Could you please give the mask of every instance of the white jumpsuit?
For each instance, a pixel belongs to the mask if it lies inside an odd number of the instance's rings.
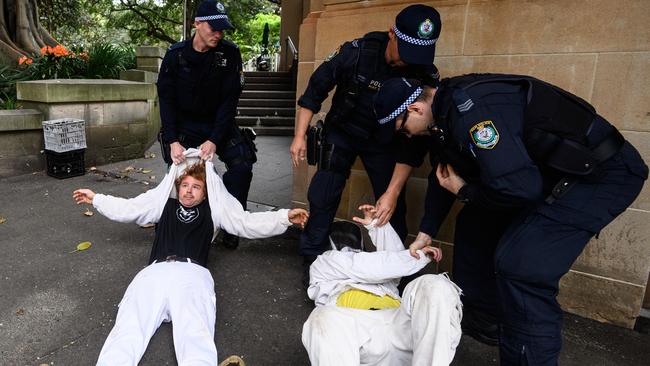
[[[336,306],[337,297],[351,288],[363,290],[379,296],[389,295],[399,300],[397,286],[401,277],[416,273],[431,261],[420,251],[420,260],[411,257],[390,224],[380,227],[366,226],[378,251],[357,253],[331,250],[320,255],[310,268],[310,286],[308,290],[309,297],[315,301],[316,306],[303,327],[302,340],[313,366],[384,365],[388,366],[415,365],[447,365],[451,363],[461,336],[462,305],[460,299],[461,290],[445,275],[424,275],[407,285],[399,308],[376,310],[361,310]]]
[[[172,322],[175,353],[179,365],[199,365],[214,366],[218,364],[217,352],[214,340],[216,309],[214,286],[212,276],[206,268],[194,263],[172,262],[152,263],[139,272],[130,283],[120,304],[115,324],[102,348],[97,365],[107,366],[125,365],[136,366],[147,348],[149,340],[163,321]],[[208,197],[214,230],[213,239],[219,227],[230,233],[247,238],[261,238],[281,234],[291,225],[286,209],[272,212],[252,213],[244,211],[240,203],[228,193],[222,181],[215,171],[211,162],[206,162],[206,181]],[[97,211],[111,220],[128,223],[134,222],[140,225],[158,222],[169,197],[176,198],[174,181],[189,165],[198,161],[198,150],[189,148],[186,152],[186,161],[178,166],[172,165],[169,172],[158,186],[134,198],[128,199],[99,194],[94,195],[93,204]]]

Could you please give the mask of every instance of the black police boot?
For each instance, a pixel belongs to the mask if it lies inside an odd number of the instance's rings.
[[[303,265],[303,274],[302,281],[304,289],[306,290],[309,288],[310,280],[310,267],[312,263],[316,260],[317,256],[304,256]]]
[[[497,320],[495,317],[484,312],[466,306],[463,310],[463,316],[461,324],[462,332],[470,336],[480,342],[492,346],[498,346],[499,342],[499,330]]]
[[[237,249],[239,244],[239,237],[232,234],[230,234],[224,231],[222,231],[223,234],[221,238],[221,241],[225,248],[233,250]]]

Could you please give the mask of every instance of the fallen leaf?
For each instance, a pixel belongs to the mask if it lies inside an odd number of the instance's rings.
[[[88,207],[87,209],[84,213],[85,216],[92,216],[94,215],[94,211],[93,213]]]
[[[145,154],[145,159],[154,158],[156,157],[156,154],[155,153],[151,153],[149,154]]]
[[[146,224],[139,226],[142,228],[150,228],[155,227],[155,224],[151,223]]]
[[[92,245],[91,242],[87,241],[86,241],[78,244],[75,250],[70,252],[71,253],[78,252],[76,251],[81,251],[89,249]]]
[[[149,182],[143,181],[142,184],[148,186],[149,184]]]
[[[93,166],[89,168],[90,171],[94,171],[98,169],[94,166]]]
[[[132,166],[129,166],[127,167],[122,171],[125,172],[130,172],[136,169]]]
[[[152,172],[152,170],[150,169],[143,169],[142,172],[143,174],[147,174]]]
[[[150,180],[155,180],[156,178],[156,176],[150,176],[150,178],[149,176]]]
[[[0,217],[0,224],[2,224],[6,222],[6,218],[2,217]]]
[[[25,314],[25,310],[23,308],[19,308],[16,312],[17,317],[18,316],[21,316]]]

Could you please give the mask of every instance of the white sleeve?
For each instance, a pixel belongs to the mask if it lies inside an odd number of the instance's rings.
[[[101,194],[96,194],[93,199],[93,205],[99,213],[112,220],[125,223],[134,223],[141,225],[158,222],[161,216],[172,189],[177,169],[177,167],[173,166],[163,179],[159,185],[136,197],[129,199],[122,198]]]
[[[377,249],[377,251],[400,251],[405,249],[403,243],[389,222],[380,227],[375,227],[376,220],[373,220],[370,224],[365,226],[368,230],[370,238]]]
[[[420,259],[413,258],[407,249],[401,251],[363,252],[351,254],[343,252],[331,251],[319,256],[310,268],[310,274],[315,282],[322,281],[351,280],[357,283],[379,284],[416,273],[427,265],[431,261],[422,251],[418,251]]]
[[[245,211],[240,203],[227,190],[221,179],[214,171],[211,162],[207,162],[206,167],[208,190],[208,196],[214,224],[232,234],[249,239],[264,238],[284,233],[291,224],[288,218],[288,214],[289,210],[285,209],[256,213],[252,213]]]

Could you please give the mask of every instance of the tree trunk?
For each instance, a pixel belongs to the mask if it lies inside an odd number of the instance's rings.
[[[57,43],[47,31],[40,24],[36,0],[0,0],[0,63],[10,65],[16,65],[20,56],[33,56],[38,55],[40,48],[46,45],[51,46],[57,45]]]

